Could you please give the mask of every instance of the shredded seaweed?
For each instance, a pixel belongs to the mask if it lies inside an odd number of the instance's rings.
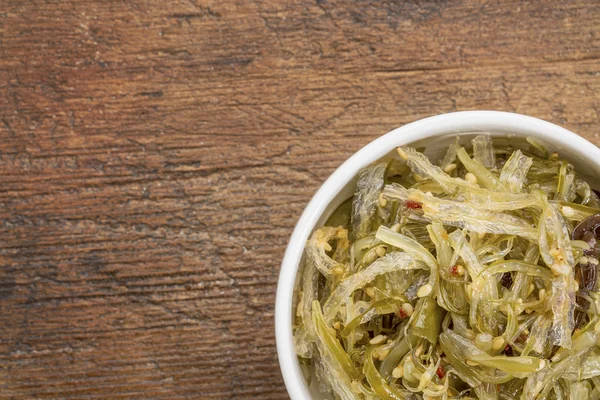
[[[472,139],[472,148],[461,147],[457,138],[437,165],[421,152],[406,145],[397,149],[399,158],[379,161],[359,172],[356,194],[341,205],[306,243],[303,264],[296,286],[294,341],[297,354],[309,378],[316,377],[320,389],[337,399],[375,400],[476,398],[489,400],[600,399],[600,295],[598,288],[600,253],[600,201],[597,194],[573,166],[535,138],[528,138],[519,151],[485,134]]]

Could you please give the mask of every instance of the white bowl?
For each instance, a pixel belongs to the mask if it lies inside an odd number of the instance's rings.
[[[314,229],[322,225],[333,211],[354,192],[357,174],[361,169],[391,152],[399,145],[411,144],[415,147],[426,145],[428,153],[447,146],[457,133],[461,133],[461,140],[468,141],[475,132],[487,132],[495,136],[515,135],[515,143],[519,141],[518,137],[532,136],[541,140],[553,151],[558,151],[561,156],[570,160],[579,172],[591,177],[597,181],[600,177],[600,149],[583,138],[568,130],[548,122],[531,117],[512,113],[492,111],[468,111],[440,115],[420,120],[406,125],[392,131],[365,146],[345,162],[331,175],[314,196],[302,214],[293,232],[282,263],[277,290],[275,317],[277,349],[281,370],[291,400],[318,400],[326,398],[314,387],[308,388],[303,378],[293,345],[292,324],[292,306],[294,285],[305,242]]]

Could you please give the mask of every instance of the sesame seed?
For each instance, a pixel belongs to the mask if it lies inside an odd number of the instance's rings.
[[[391,350],[389,349],[380,349],[379,351],[378,349],[379,356],[379,360],[382,361],[388,356]]]
[[[492,348],[495,350],[499,350],[503,348],[505,343],[505,341],[503,337],[497,337],[493,340],[492,344]]]
[[[562,213],[565,217],[569,218],[573,217],[575,215],[575,211],[571,207],[567,206],[564,206],[560,208]]]
[[[370,344],[375,345],[381,344],[385,342],[387,340],[387,336],[383,335],[378,335],[369,341]]]
[[[333,268],[332,272],[337,275],[343,275],[344,273],[344,268],[340,266],[337,266]]]
[[[470,360],[466,360],[466,364],[470,366],[478,366],[479,364],[475,362]]]
[[[541,359],[539,365],[538,369],[537,369],[538,371],[543,369],[544,368],[546,364],[546,360],[545,359]]]
[[[431,285],[430,284],[426,284],[422,286],[421,286],[418,291],[417,294],[418,297],[425,297],[431,294],[431,293],[433,289]]]
[[[539,292],[539,299],[541,300],[545,298],[547,293],[546,290],[547,289],[540,289]]]
[[[392,374],[393,378],[398,379],[403,377],[403,368],[402,364],[400,364],[395,368],[393,369]]]
[[[376,253],[379,257],[383,257],[386,253],[386,248],[384,246],[380,246],[375,249]]]
[[[585,265],[589,264],[589,260],[590,261],[588,257],[586,256],[582,256],[580,259],[580,264]]]
[[[379,200],[379,205],[382,207],[386,207],[387,203],[388,203],[387,199],[383,196],[383,193],[381,193],[380,192],[378,202]]]
[[[457,165],[453,163],[450,164],[449,164],[445,167],[443,168],[444,172],[449,173],[456,169],[457,167]]]
[[[528,290],[528,294],[529,296],[532,292],[533,294],[533,292],[535,288],[535,286],[532,282],[529,286]]]
[[[341,327],[341,323],[338,321],[336,321],[333,325],[333,327],[337,330],[339,330]]]
[[[401,305],[402,312],[403,310],[405,314],[408,318],[409,317],[413,314],[414,309],[412,305],[409,303],[405,303]]]
[[[478,179],[477,178],[474,174],[469,172],[465,175],[465,179],[469,182],[473,184],[477,184],[478,183]]]
[[[323,247],[325,250],[326,251],[331,251],[332,249],[331,245],[329,243],[325,243],[324,242]]]

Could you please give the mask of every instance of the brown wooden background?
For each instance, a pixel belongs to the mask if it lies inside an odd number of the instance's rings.
[[[283,399],[287,397],[278,368],[273,328],[274,295],[281,256],[296,219],[317,187],[347,157],[374,138],[398,126],[423,117],[456,110],[493,109],[521,112],[561,124],[600,145],[600,3],[592,1],[496,1],[178,0],[86,0],[0,1],[0,398]]]

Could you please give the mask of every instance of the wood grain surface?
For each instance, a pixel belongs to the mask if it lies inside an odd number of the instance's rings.
[[[0,0],[0,385],[0,399],[48,399],[286,399],[277,360],[273,327],[274,299],[280,260],[295,222],[314,191],[340,163],[365,144],[393,128],[423,117],[457,110],[496,109],[528,114],[563,125],[600,146],[600,3],[593,1],[468,1],[206,0],[22,1]]]

